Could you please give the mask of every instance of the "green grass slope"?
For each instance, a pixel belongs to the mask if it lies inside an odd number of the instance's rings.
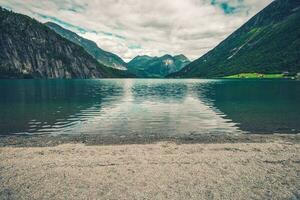
[[[200,58],[191,63],[181,70],[168,76],[168,77],[187,78],[203,78],[224,77],[237,74],[246,73],[279,74],[287,71],[293,74],[300,72],[300,1],[292,0],[276,0],[251,19],[212,50]]]

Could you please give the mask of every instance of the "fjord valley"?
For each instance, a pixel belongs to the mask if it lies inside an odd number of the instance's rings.
[[[249,77],[258,78],[273,78],[296,77],[300,70],[299,54],[300,50],[299,39],[300,32],[299,15],[300,17],[299,2],[290,0],[286,1],[276,0],[252,18],[218,45],[200,58],[192,62],[184,55],[171,56],[167,54],[159,57],[144,55],[135,57],[127,63],[118,55],[101,49],[96,43],[81,36],[53,22],[41,23],[26,16],[1,9],[1,46],[2,54],[0,72],[2,78],[115,78],[137,77],[142,78],[221,78],[225,77],[232,78],[245,78]]]
[[[156,56],[139,55],[125,61],[120,56],[102,49],[100,44],[85,38],[82,30],[76,33],[76,26],[64,23],[58,19],[42,23],[28,16],[16,13],[3,8],[0,9],[0,79],[22,79],[20,80],[1,80],[0,117],[0,135],[37,135],[92,134],[104,136],[116,141],[126,138],[144,141],[153,138],[160,140],[179,138],[184,140],[188,137],[203,134],[209,138],[217,134],[297,134],[300,130],[299,111],[298,107],[299,97],[299,82],[288,78],[299,79],[300,55],[299,35],[300,31],[300,5],[299,1],[283,0],[276,0],[263,9],[217,46],[198,59],[192,62],[184,54]],[[190,80],[169,78],[196,78]],[[104,33],[105,37],[114,34]],[[116,78],[105,81],[104,78]],[[41,80],[23,80],[25,79],[43,79]],[[262,92],[264,87],[269,92]],[[118,39],[125,38],[117,35]],[[255,80],[244,80],[250,78]],[[123,80],[117,78],[127,78]]]
[[[132,77],[132,75],[126,73],[127,72],[107,67],[101,64],[80,46],[62,37],[43,24],[25,15],[14,13],[2,8],[0,10],[0,24],[1,28],[0,35],[0,45],[1,49],[0,62],[0,77],[3,78],[97,78],[120,77]]]
[[[166,55],[159,57],[151,57],[146,55],[142,56],[137,56],[131,60],[127,63],[118,56],[112,53],[105,51],[98,47],[96,43],[90,40],[86,39],[71,31],[63,28],[60,26],[52,22],[48,22],[44,24],[46,25],[57,33],[67,39],[81,46],[100,63],[106,66],[121,70],[125,70],[139,78],[163,78],[167,75],[171,73],[177,72],[190,63],[190,60],[185,56],[181,54],[176,56]]]
[[[224,200],[261,199],[300,199],[300,0],[133,0],[128,1],[110,0],[92,1],[76,0],[29,0],[0,0],[0,199],[71,199],[220,199]]]
[[[194,61],[178,72],[169,75],[169,77],[186,78],[218,78],[245,73],[276,74],[280,74],[287,72],[293,75],[297,74],[300,70],[300,2],[293,0],[276,0],[252,18],[213,49],[198,59]]]

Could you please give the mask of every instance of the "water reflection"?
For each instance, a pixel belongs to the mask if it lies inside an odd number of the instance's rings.
[[[159,80],[146,79],[142,80],[136,80],[131,89],[132,95],[133,95],[136,102],[148,101],[163,102],[174,101],[179,102],[183,102],[184,101],[188,94],[188,86],[186,82],[181,82],[169,80]]]
[[[247,81],[243,80],[224,80],[215,83],[217,84],[209,84],[204,87],[199,85],[194,89],[197,91],[198,97],[202,99],[207,103],[211,104],[214,108],[219,110],[225,114],[225,118],[230,119],[238,124],[241,130],[251,133],[300,133],[300,108],[299,104],[300,100],[300,82],[284,80],[262,80],[258,81],[252,80]]]
[[[55,132],[63,132],[67,131],[69,127],[87,120],[92,116],[94,111],[99,109],[108,103],[111,104],[118,100],[118,98],[122,97],[123,87],[116,82],[110,81],[102,81],[100,85],[96,81],[82,80],[1,80],[0,89],[1,93],[0,100],[0,134],[8,134],[15,133],[22,134],[26,133],[33,134],[37,134]],[[110,98],[112,94],[115,98]]]
[[[111,80],[0,80],[0,89],[1,93],[0,100],[0,134],[79,134],[126,135],[130,134],[139,135],[180,136],[188,134],[232,133],[251,132],[259,133],[286,132],[296,132],[300,130],[300,123],[299,118],[300,108],[297,104],[300,100],[300,82],[278,81],[236,81],[214,80],[170,80],[148,79],[129,79],[123,80],[113,79]]]
[[[113,107],[104,108],[90,120],[86,123],[76,127],[76,130],[82,133],[93,133],[107,135],[121,135],[134,134],[139,135],[171,136],[191,134],[228,133],[238,133],[239,131],[231,121],[223,118],[221,113],[217,113],[197,98],[192,97],[189,93],[189,87],[193,84],[206,84],[211,81],[187,81],[181,82],[177,80],[159,80],[128,80],[124,81],[124,95],[120,102]]]

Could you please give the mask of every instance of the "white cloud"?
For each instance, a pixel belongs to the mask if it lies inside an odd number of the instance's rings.
[[[194,59],[199,57],[215,46],[260,10],[270,3],[273,0],[162,0],[153,0],[149,1],[141,0],[91,0],[87,1],[79,0],[49,0],[45,1],[35,0],[0,0],[0,5],[21,13],[29,15],[43,22],[49,20],[42,17],[41,14],[47,16],[58,19],[62,21],[87,30],[87,32],[83,33],[73,27],[67,27],[87,38],[95,41],[103,49],[117,54],[128,61],[137,55],[145,54],[153,56],[159,56],[166,53],[173,54],[184,54],[190,58]],[[227,14],[221,8],[220,3],[226,3],[231,8],[235,8],[233,13]],[[216,1],[215,5],[211,4]]]

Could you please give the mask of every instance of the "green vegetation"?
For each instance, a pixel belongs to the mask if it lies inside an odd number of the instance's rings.
[[[280,74],[286,72],[290,74],[297,74],[300,70],[300,8],[300,1],[290,0],[278,0],[273,2],[227,38],[216,47],[200,58],[191,63],[181,70],[168,76],[168,77],[185,78],[218,78],[250,72],[261,74]]]
[[[128,71],[132,73],[137,75],[137,77],[144,78],[162,78],[171,73],[176,72],[180,70],[188,64],[190,63],[189,59],[183,55],[172,56],[170,55],[165,55],[161,57],[139,56],[138,56],[131,60],[128,64]]]
[[[242,74],[238,74],[224,77],[224,78],[233,79],[244,79],[242,78],[249,79],[274,79],[281,78],[285,78],[287,77],[282,74],[269,74],[253,73],[240,73]]]

